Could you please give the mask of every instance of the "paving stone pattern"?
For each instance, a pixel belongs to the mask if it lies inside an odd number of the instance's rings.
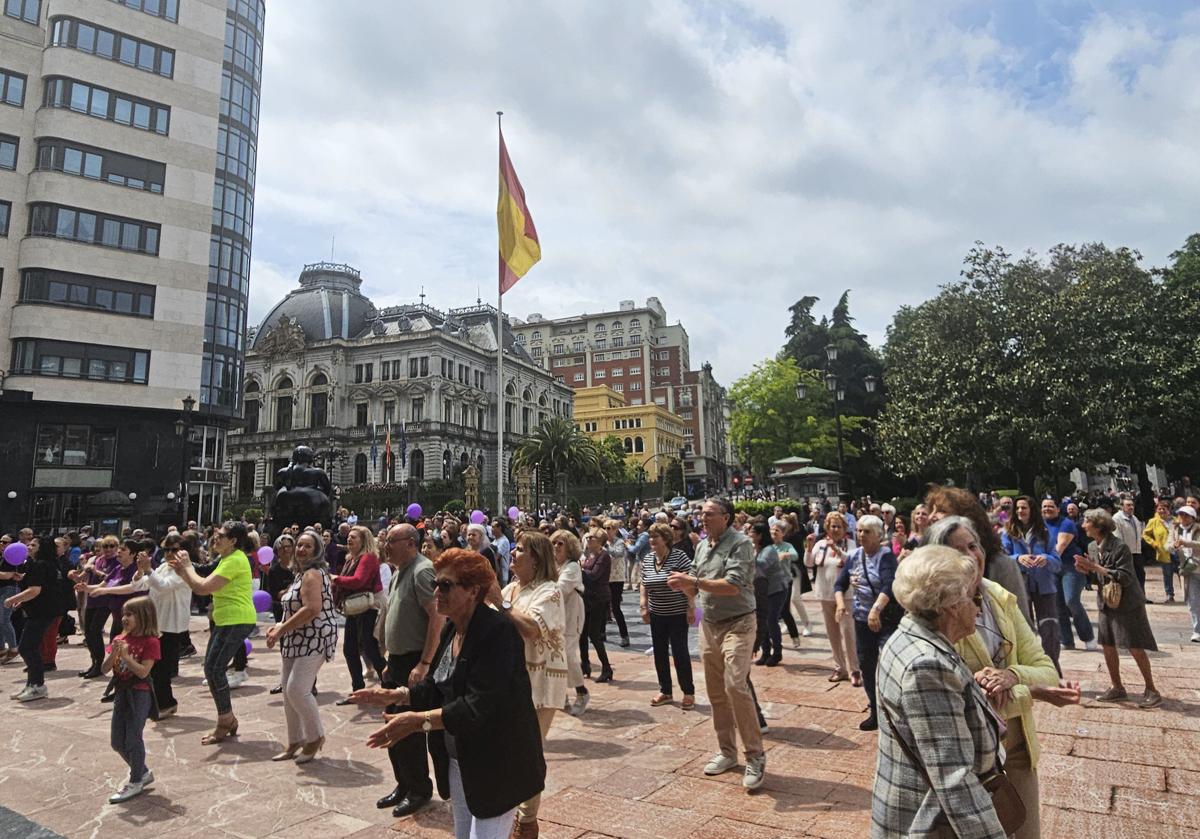
[[[146,729],[148,761],[158,780],[150,792],[124,805],[108,805],[105,798],[122,783],[126,769],[109,746],[109,708],[98,701],[104,684],[76,678],[87,657],[78,637],[58,652],[59,671],[47,675],[50,699],[24,705],[9,703],[0,743],[0,817],[0,837],[254,837],[452,837],[449,805],[439,801],[413,817],[397,820],[373,805],[393,784],[386,754],[365,748],[365,737],[378,723],[378,714],[334,705],[350,682],[341,656],[323,668],[319,680],[321,709],[328,733],[322,758],[303,766],[268,762],[285,737],[281,699],[268,693],[278,677],[279,659],[256,638],[248,685],[233,693],[241,736],[217,748],[199,744],[215,717],[196,657],[184,661],[177,685],[181,714]],[[856,729],[867,705],[861,689],[829,682],[829,649],[821,626],[776,668],[754,667],[753,678],[769,722],[767,775],[761,790],[749,795],[740,786],[740,770],[710,779],[700,771],[715,748],[698,662],[695,669],[699,690],[697,710],[648,706],[657,689],[647,627],[631,623],[632,647],[610,649],[617,681],[592,687],[592,705],[580,720],[558,714],[545,749],[549,773],[541,814],[541,835],[549,839],[600,839],[604,837],[715,839],[787,839],[805,836],[854,839],[867,836],[876,736]],[[1096,836],[1164,839],[1200,836],[1200,645],[1189,643],[1186,607],[1162,604],[1161,582],[1155,573],[1149,584],[1151,618],[1161,650],[1151,660],[1165,702],[1158,710],[1141,711],[1132,703],[1106,706],[1093,698],[1108,686],[1100,653],[1064,651],[1065,673],[1084,684],[1084,704],[1066,709],[1038,706],[1043,836],[1053,839]],[[0,681],[10,694],[21,683],[20,660],[0,669]],[[1141,694],[1140,678],[1131,658],[1120,659],[1131,697]],[[199,647],[206,641],[204,620],[193,620],[193,637]],[[631,616],[635,600],[627,593],[624,611]]]

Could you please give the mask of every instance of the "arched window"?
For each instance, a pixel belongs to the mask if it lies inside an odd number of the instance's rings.
[[[460,464],[463,469],[466,469],[469,465],[469,457],[468,453],[464,451],[460,457]]]
[[[284,375],[276,384],[276,390],[289,390],[293,388],[293,383],[290,377]]]
[[[629,324],[630,331],[640,329],[640,319],[636,318],[632,318]]]
[[[634,451],[638,453],[644,452],[644,442],[642,436],[637,436],[634,440]]]
[[[603,333],[607,330],[605,324],[601,323],[597,323],[595,326],[595,332],[599,334],[599,333]]]
[[[312,379],[310,383],[310,387],[317,387],[326,386],[328,383],[328,378],[322,373],[317,373]]]
[[[248,434],[259,431],[260,403],[258,397],[261,391],[258,382],[252,380],[245,385],[245,396],[243,406],[244,410],[245,430]]]
[[[362,484],[367,482],[368,459],[366,453],[360,453],[355,456],[354,465],[354,482],[357,484]]]
[[[443,480],[449,480],[451,476],[452,455],[449,449],[445,449],[443,456]]]
[[[410,477],[419,481],[424,479],[424,453],[419,449],[414,449],[411,455],[410,464]]]
[[[624,449],[626,453],[633,453],[633,441],[631,437],[625,437],[624,440]]]
[[[522,393],[522,400],[528,402],[532,401],[533,397],[531,389],[527,386]]]
[[[507,396],[511,397],[515,397],[516,391],[514,384],[511,382],[509,382],[506,387],[505,391]]]
[[[484,455],[480,453],[477,458],[477,467],[481,475],[481,480],[485,469],[485,462]]]
[[[293,426],[293,397],[289,395],[285,396],[280,396],[276,398],[275,413],[275,431],[290,431]]]

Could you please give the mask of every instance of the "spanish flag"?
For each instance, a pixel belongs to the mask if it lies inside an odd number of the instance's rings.
[[[388,471],[392,470],[393,459],[391,443],[391,435],[390,422],[387,427],[385,439],[384,454],[385,470]]]
[[[501,295],[511,288],[541,257],[540,245],[534,224],[527,207],[524,192],[509,157],[501,130],[499,141],[499,194],[497,210],[499,237],[499,289]]]

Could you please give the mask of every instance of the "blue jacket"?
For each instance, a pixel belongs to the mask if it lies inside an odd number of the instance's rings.
[[[1014,538],[1005,531],[1000,534],[1004,550],[1015,560],[1020,556],[1026,554],[1045,557],[1047,564],[1042,568],[1029,568],[1018,563],[1022,574],[1025,578],[1028,591],[1033,595],[1055,594],[1058,590],[1057,576],[1061,571],[1062,565],[1059,556],[1044,540],[1030,536],[1028,543],[1024,539]]]

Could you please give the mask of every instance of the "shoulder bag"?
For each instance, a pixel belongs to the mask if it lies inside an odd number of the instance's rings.
[[[1026,820],[1027,812],[1021,797],[1004,770],[1000,755],[1000,734],[996,726],[997,749],[994,768],[985,774],[977,776],[984,789],[989,793],[995,811],[1006,836],[1011,836],[1017,833]],[[897,729],[886,704],[880,701],[879,706],[883,711],[893,735],[905,756],[920,770],[931,790],[933,789],[933,783],[923,763],[909,747]]]
[[[375,597],[373,592],[365,591],[357,591],[352,593],[340,595],[335,599],[335,607],[343,616],[350,617],[358,616],[375,607]],[[343,576],[353,575],[359,561],[357,557],[348,569],[343,568]]]
[[[1101,595],[1104,606],[1110,609],[1119,609],[1122,597],[1122,586],[1115,578],[1107,577],[1101,588]],[[1097,544],[1097,562],[1102,565],[1103,549]]]
[[[895,628],[904,616],[905,610],[892,595],[880,616],[882,628]],[[874,599],[877,600],[879,595],[870,579],[866,561],[866,554],[863,550],[862,561],[862,571],[863,577],[871,591]]]

